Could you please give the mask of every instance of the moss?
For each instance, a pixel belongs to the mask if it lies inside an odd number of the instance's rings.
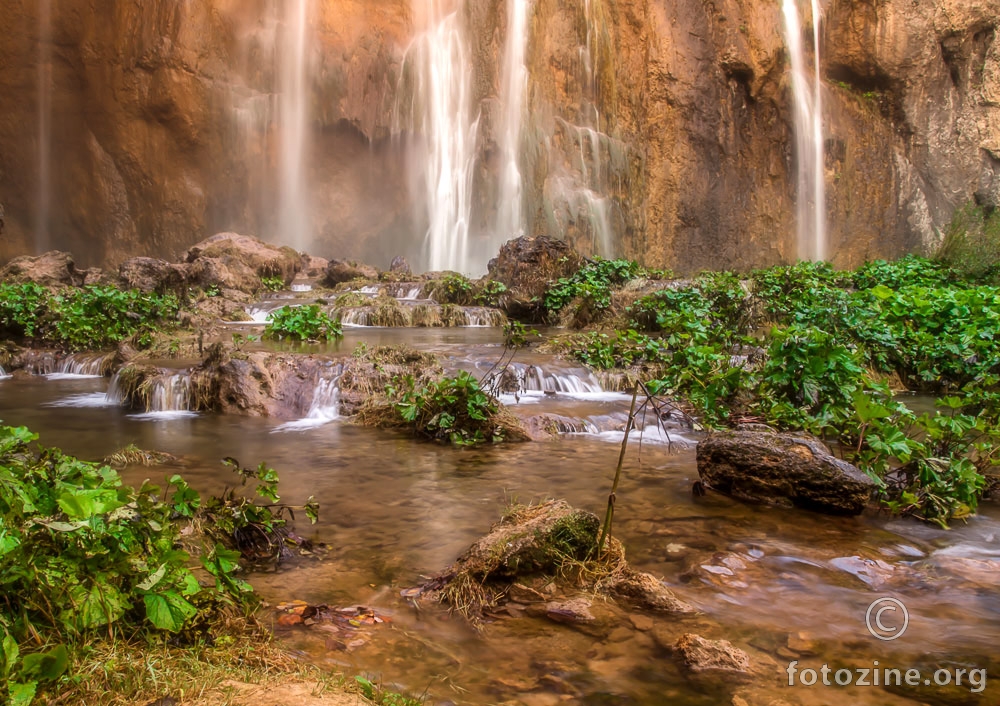
[[[339,309],[361,307],[365,307],[372,301],[371,297],[359,292],[351,291],[339,295],[335,298],[333,304],[334,308]]]
[[[937,257],[953,268],[963,276],[993,284],[1000,283],[1000,209],[989,209],[970,203],[955,213]]]
[[[417,327],[434,328],[439,328],[445,325],[441,317],[441,307],[433,305],[418,305],[412,309],[412,324]]]

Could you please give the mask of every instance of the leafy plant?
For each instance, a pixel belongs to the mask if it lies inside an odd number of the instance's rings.
[[[540,336],[539,332],[535,329],[528,329],[521,322],[515,321],[509,321],[503,328],[505,348],[512,349],[524,348],[530,346],[529,336]]]
[[[285,287],[285,283],[283,277],[269,276],[263,276],[261,279],[262,288],[267,291],[274,292],[282,291]]]
[[[319,304],[298,307],[286,306],[271,313],[268,317],[268,323],[263,333],[264,338],[277,339],[289,338],[293,340],[333,340],[341,338],[343,334],[340,321],[332,318],[324,312]]]
[[[170,500],[160,500],[160,489],[147,483],[137,490],[123,486],[118,474],[109,467],[80,461],[55,449],[36,446],[37,436],[23,428],[0,427],[0,594],[5,597],[0,603],[0,671],[5,677],[10,703],[29,704],[42,684],[57,678],[68,668],[69,652],[96,631],[133,633],[138,630],[178,633],[197,621],[207,621],[224,605],[249,605],[245,590],[232,590],[239,557],[215,547],[201,565],[221,578],[215,586],[202,586],[190,568],[191,557],[179,548],[180,530],[172,520],[177,505],[192,506],[187,487],[178,481]],[[37,651],[39,645],[48,645],[48,651]]]
[[[76,289],[65,289],[54,293],[36,284],[1,284],[0,289],[0,334],[10,338],[31,338],[75,350],[90,350],[111,347],[124,340],[134,338],[141,346],[151,343],[151,334],[163,323],[176,319],[180,304],[174,295],[147,294],[136,290],[120,290],[114,287],[92,286]]]
[[[433,440],[447,442],[460,446],[502,442],[516,426],[505,415],[497,400],[482,390],[478,381],[469,372],[461,371],[458,375],[418,385],[412,376],[397,377],[387,391],[399,425],[411,427],[417,434]]]
[[[479,305],[497,308],[501,307],[508,290],[507,286],[501,282],[493,280],[488,280],[476,290],[474,297],[474,302]]]
[[[559,279],[547,289],[544,298],[544,304],[547,310],[554,313],[558,312],[572,300],[583,297],[597,312],[610,306],[612,288],[622,285],[638,276],[642,273],[642,269],[636,262],[625,260],[607,260],[596,258],[570,277]]]

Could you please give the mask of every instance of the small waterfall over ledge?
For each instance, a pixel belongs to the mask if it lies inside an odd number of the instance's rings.
[[[807,65],[802,37],[803,28],[796,0],[783,0],[783,13],[786,39],[791,63],[792,93],[794,104],[794,118],[796,173],[797,178],[796,203],[799,258],[803,260],[823,260],[827,258],[826,211],[824,165],[824,147],[822,85],[820,71],[820,29],[821,17],[819,0],[811,0],[813,40],[813,67]]]
[[[303,430],[325,425],[340,418],[340,380],[343,373],[343,365],[334,365],[328,370],[321,373],[317,381],[309,411],[304,418],[283,424],[272,430],[276,432]]]

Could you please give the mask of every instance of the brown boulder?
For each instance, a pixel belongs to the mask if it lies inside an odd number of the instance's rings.
[[[513,299],[527,302],[536,297],[542,297],[549,282],[572,275],[583,265],[583,258],[567,242],[546,236],[522,237],[509,241],[502,246],[497,257],[489,262],[489,278],[507,285]]]
[[[713,434],[697,445],[697,464],[701,481],[705,486],[744,501],[788,507],[796,507],[833,515],[858,515],[865,509],[876,486],[874,481],[854,466],[835,457],[818,441],[793,435],[743,431],[730,431]]]
[[[124,261],[119,268],[119,277],[124,287],[138,289],[144,292],[161,292],[175,291],[186,285],[188,274],[186,265],[169,263],[158,259],[146,257],[137,257]]]
[[[251,236],[234,233],[218,233],[188,249],[185,260],[189,263],[195,263],[199,260],[210,259],[220,260],[227,268],[236,269],[235,262],[254,272],[259,277],[280,277],[286,285],[290,283],[298,271],[302,268],[301,255],[290,247],[271,245]]]
[[[717,680],[723,682],[748,681],[752,676],[749,656],[726,640],[708,640],[698,635],[689,633],[682,636],[674,646],[674,651],[683,666],[692,676]]]
[[[326,271],[323,284],[332,287],[342,283],[359,279],[366,280],[377,280],[379,276],[377,269],[368,265],[351,261],[334,260],[330,261]]]
[[[75,286],[83,284],[87,273],[77,269],[70,254],[62,251],[50,251],[38,256],[25,256],[16,258],[12,260],[0,270],[0,281],[21,283],[30,282],[46,286],[63,285]]]
[[[310,279],[317,279],[323,277],[329,265],[329,261],[324,258],[303,254],[301,264],[301,274]]]
[[[691,614],[696,612],[695,608],[678,598],[659,580],[650,574],[628,569],[625,574],[611,585],[609,589],[612,594],[624,598],[638,607],[658,612],[681,614]]]

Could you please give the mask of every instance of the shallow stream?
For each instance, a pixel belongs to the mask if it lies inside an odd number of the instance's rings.
[[[747,650],[763,675],[744,689],[749,703],[823,704],[995,703],[1000,689],[990,684],[983,695],[918,689],[905,696],[878,688],[788,687],[784,669],[792,659],[801,667],[881,665],[901,668],[952,665],[1000,670],[1000,507],[986,503],[975,518],[948,531],[871,512],[857,519],[830,518],[802,512],[747,506],[716,495],[697,497],[690,491],[697,476],[692,433],[680,434],[671,448],[653,438],[631,444],[618,497],[615,531],[635,567],[656,574],[702,614],[688,618],[612,612],[614,623],[598,631],[582,631],[541,618],[500,619],[477,632],[432,606],[412,607],[399,592],[449,564],[499,517],[506,503],[559,498],[601,514],[620,449],[613,425],[629,404],[624,395],[581,391],[530,396],[515,407],[520,414],[544,411],[605,422],[595,433],[567,435],[553,441],[474,449],[445,448],[340,420],[278,433],[279,421],[210,415],[140,416],[101,402],[107,379],[63,376],[0,379],[0,420],[40,432],[43,443],[95,460],[131,443],[176,455],[189,482],[203,492],[219,492],[235,478],[218,461],[230,455],[249,465],[264,461],[280,471],[283,500],[295,504],[313,494],[321,505],[320,523],[313,529],[300,520],[297,529],[331,545],[323,559],[251,578],[256,588],[271,604],[295,599],[338,606],[367,605],[392,620],[365,630],[350,651],[332,649],[320,630],[279,628],[280,636],[311,661],[371,675],[437,703],[476,704],[730,704],[722,685],[694,684],[683,675],[667,648],[685,631],[728,640]],[[451,367],[483,371],[501,350],[497,332],[488,329],[406,330],[351,329],[342,344],[315,353],[347,355],[357,343],[403,342],[440,353]],[[905,636],[893,642],[876,641],[864,626],[867,607],[880,596],[894,596],[904,602],[911,618]],[[586,379],[586,373],[536,354],[518,359],[554,374]],[[136,483],[178,470],[129,468],[125,478]]]

